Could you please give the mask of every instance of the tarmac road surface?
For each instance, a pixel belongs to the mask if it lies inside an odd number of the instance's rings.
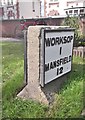
[[[22,39],[20,38],[21,39],[17,38],[19,39],[15,38],[8,38],[0,37],[0,40],[1,42],[6,41],[14,41],[12,42],[17,41],[15,42],[19,41],[23,41],[23,37]]]

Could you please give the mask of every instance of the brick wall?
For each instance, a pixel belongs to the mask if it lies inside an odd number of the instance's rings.
[[[7,37],[15,37],[16,32],[17,34],[21,34],[21,29],[20,20],[2,20],[4,21],[0,21],[0,31],[1,31],[2,31],[2,36]],[[42,19],[48,24],[46,25],[54,25],[58,26],[61,25],[62,21],[63,23],[64,18],[44,18],[46,19]],[[81,34],[83,34],[84,36],[85,32],[85,17],[84,17],[80,19],[80,28]],[[27,19],[27,21],[33,21],[36,19]],[[0,33],[0,37],[1,36],[1,32]],[[83,19],[83,23],[82,21]]]
[[[2,36],[5,37],[15,37],[17,32],[17,34],[21,34],[21,29],[20,20],[2,20],[4,21],[0,21],[0,29],[3,29],[1,30],[2,32]],[[43,20],[48,24],[46,25],[57,25],[57,26],[61,25],[61,24],[64,19],[65,18],[52,18],[54,19],[50,18],[47,18]],[[35,19],[29,19],[26,21],[32,21]],[[0,35],[1,37],[1,33]]]
[[[0,28],[2,28],[2,36],[7,37],[14,37],[15,35],[15,33],[17,29],[20,30],[20,22],[19,20],[3,20],[5,21],[0,21]],[[22,31],[20,31],[20,32],[21,32]]]

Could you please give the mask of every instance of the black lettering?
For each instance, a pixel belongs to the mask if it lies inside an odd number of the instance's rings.
[[[48,71],[49,69],[49,63],[47,64],[45,64],[45,71]]]
[[[60,60],[60,66],[63,61],[62,57]]]
[[[54,61],[53,63],[54,65],[54,69],[56,66],[56,61]]]
[[[59,73],[59,68],[57,68],[57,76]]]
[[[50,63],[50,69],[52,69],[56,67],[56,61],[54,61]]]
[[[64,60],[64,64],[68,63],[68,57],[65,57]]]
[[[73,36],[68,36],[67,41],[68,43],[72,41],[71,40],[73,39]]]
[[[62,38],[60,36],[58,43],[58,45],[60,45]]]
[[[62,47],[60,47],[60,54],[61,56],[62,48]]]
[[[69,59],[69,63],[72,59],[72,56],[70,54]]]
[[[59,37],[56,37],[55,44],[58,44],[59,40]]]
[[[64,73],[63,72],[63,67],[61,67],[60,70],[60,74]]]
[[[57,45],[63,44],[70,43],[73,38],[73,36],[65,36],[61,37],[57,37],[49,38],[45,38],[45,46],[48,47],[52,46]]]
[[[55,44],[55,38],[52,38],[51,41],[51,46],[54,46]]]
[[[45,39],[46,48],[47,47],[51,46],[50,45],[50,38],[49,38]]]
[[[71,41],[73,38],[73,36],[71,36]]]
[[[68,37],[64,36],[64,41],[63,42],[64,44],[67,43],[67,38]]]
[[[59,46],[61,43],[62,38],[60,36],[58,43]]]
[[[57,68],[60,64],[60,60],[57,60]]]
[[[57,68],[57,75],[64,73],[63,72],[63,67],[59,68]]]
[[[54,68],[53,63],[52,61],[50,64],[50,69],[53,69]]]
[[[62,58],[59,59],[46,64],[45,65],[45,71],[48,71],[55,68],[67,63],[71,61],[72,60],[72,56],[70,54],[70,56]],[[61,74],[63,70],[62,66],[61,69],[57,68],[57,74]]]

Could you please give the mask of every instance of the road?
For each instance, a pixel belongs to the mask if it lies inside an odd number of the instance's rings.
[[[22,41],[24,39],[19,38],[21,39],[13,38],[6,38],[0,37],[0,41],[3,41],[1,42],[6,41],[14,41],[12,42],[17,41]]]

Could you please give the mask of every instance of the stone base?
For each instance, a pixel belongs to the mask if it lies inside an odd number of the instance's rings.
[[[81,115],[85,117],[85,109],[84,109],[81,114]]]
[[[26,86],[17,96],[24,99],[30,99],[38,101],[41,103],[48,105],[52,103],[54,100],[55,93],[58,93],[64,82],[64,80],[65,82],[67,78],[65,74],[64,77],[63,75],[60,79],[59,77],[58,79],[53,81],[48,84],[45,85],[45,87],[42,87],[37,84],[34,86],[31,84]]]

